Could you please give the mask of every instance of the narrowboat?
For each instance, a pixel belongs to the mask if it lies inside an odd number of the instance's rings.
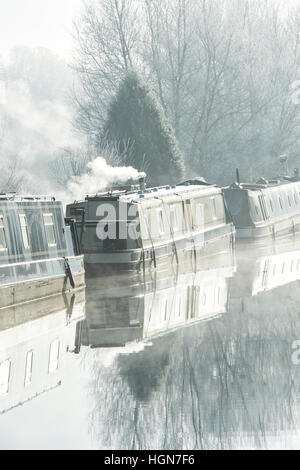
[[[83,257],[78,254],[76,231],[72,220],[65,220],[62,203],[51,197],[37,196],[20,196],[12,194],[0,195],[0,308],[3,308],[60,293],[80,288],[85,284]]]
[[[300,184],[299,177],[279,177],[268,180],[261,178],[255,183],[243,183],[237,182],[223,190],[226,205],[236,229],[236,238],[244,241],[254,240],[258,241],[267,239],[271,240],[300,232]]]
[[[24,404],[61,386],[68,359],[70,355],[77,352],[76,347],[77,327],[85,317],[85,292],[82,288],[74,293],[62,294],[0,310],[0,415]]]
[[[235,272],[235,257],[231,256],[226,263],[219,263],[211,260],[210,269],[194,272],[181,270],[176,277],[159,271],[157,276],[150,279],[138,289],[134,283],[131,287],[126,285],[120,280],[116,282],[112,276],[107,285],[95,289],[87,283],[87,293],[86,316],[81,329],[81,337],[78,343],[94,348],[117,347],[122,347],[134,342],[146,342],[158,336],[169,334],[175,330],[192,326],[202,321],[206,321],[220,316],[226,312],[231,280]]]
[[[190,258],[195,262],[208,256],[220,254],[234,245],[234,228],[228,217],[225,207],[221,188],[207,183],[199,179],[194,179],[175,186],[170,186],[147,189],[142,179],[139,185],[130,185],[113,189],[107,192],[88,196],[82,201],[67,206],[67,216],[75,219],[81,250],[85,257],[85,265],[88,275],[106,271],[104,267],[115,266],[127,268],[156,267],[162,261],[172,259],[175,265]]]

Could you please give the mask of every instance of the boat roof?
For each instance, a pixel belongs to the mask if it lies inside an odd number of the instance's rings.
[[[0,193],[0,202],[3,201],[21,202],[36,201],[40,201],[51,202],[56,201],[55,197],[54,196],[34,195],[20,195],[13,193]]]
[[[265,180],[265,182],[260,182],[259,179],[257,183],[235,183],[231,186],[228,188],[233,189],[240,189],[256,191],[258,190],[272,188],[285,186],[289,185],[293,183],[299,183],[300,181],[299,179],[295,179],[287,177],[280,177],[276,178],[273,178],[269,180]]]
[[[149,188],[144,190],[140,189],[131,191],[122,190],[124,191],[117,190],[90,195],[86,197],[86,201],[98,200],[118,200],[121,202],[141,202],[143,199],[148,201],[161,198],[166,198],[174,196],[183,196],[198,192],[203,195],[219,192],[221,192],[221,188],[215,185],[209,184],[192,184],[188,182],[178,185]]]

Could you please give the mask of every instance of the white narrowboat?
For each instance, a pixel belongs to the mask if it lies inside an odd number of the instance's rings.
[[[300,183],[299,178],[294,178],[280,177],[268,181],[262,178],[255,184],[241,183],[235,183],[230,187],[223,189],[226,204],[236,229],[236,235],[237,239],[246,240],[270,240],[298,233],[300,232]]]
[[[85,284],[85,277],[83,257],[79,252],[73,220],[65,220],[62,203],[52,197],[42,196],[24,196],[12,194],[2,194],[0,198],[0,309],[49,296],[82,288]]]

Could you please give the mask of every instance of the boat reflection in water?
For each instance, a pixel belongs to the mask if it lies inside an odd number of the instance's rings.
[[[85,292],[82,290],[72,295],[60,295],[10,308],[0,309],[0,415],[31,400],[44,393],[59,386],[62,380],[62,372],[68,352],[76,351],[77,347],[75,343],[77,324],[85,317]]]
[[[8,414],[0,420],[0,434],[5,437],[7,423],[17,422],[29,428],[36,412],[39,433],[58,437],[60,446],[80,446],[85,438],[88,447],[106,449],[174,449],[299,448],[300,414],[300,356],[292,347],[300,338],[300,262],[300,242],[249,251],[239,249],[235,260],[232,254],[208,260],[201,259],[196,269],[172,264],[164,270],[151,273],[133,273],[87,280],[87,318],[80,320],[85,312],[75,302],[71,319],[72,303],[56,302],[52,309],[44,302],[35,312],[32,308],[11,310],[11,315],[0,315],[0,409],[2,413],[55,387],[66,377],[59,397],[61,407],[57,412],[54,392],[47,395],[51,404],[45,412],[51,416],[43,429],[39,414],[42,404],[34,410],[33,406],[21,408],[29,420],[22,419],[21,410]],[[81,344],[81,358],[67,354],[66,350],[78,352]],[[52,421],[55,432],[51,435],[47,426]],[[67,413],[62,417],[61,408]]]
[[[158,271],[141,279],[132,272],[131,282],[126,274],[116,277],[110,276],[104,281],[95,277],[87,280],[87,320],[82,324],[81,337],[81,345],[95,347],[112,347],[124,346],[129,342],[137,340],[146,340],[195,323],[215,317],[225,312],[227,308],[229,286],[229,282],[235,272],[234,256],[231,249],[219,257],[212,257],[204,263],[202,270],[192,272],[186,271],[187,266],[182,266],[179,271],[177,264],[175,272],[172,264],[162,271]]]
[[[136,449],[209,449],[242,448],[299,448],[300,415],[299,410],[300,384],[300,369],[292,359],[294,341],[300,339],[299,296],[299,273],[297,269],[300,244],[288,246],[273,247],[269,253],[238,252],[238,271],[231,282],[227,313],[219,316],[211,321],[193,323],[193,328],[178,328],[167,335],[156,335],[158,331],[167,331],[164,314],[164,300],[157,304],[155,299],[164,298],[163,290],[143,296],[144,325],[139,337],[152,338],[142,350],[130,353],[126,348],[121,349],[109,366],[103,367],[101,359],[105,351],[101,348],[94,357],[93,374],[90,385],[95,407],[91,415],[91,431],[96,442],[103,448]],[[209,309],[199,306],[196,316],[206,318],[226,310],[226,290],[221,290],[220,303],[212,303]],[[100,345],[108,324],[104,314],[102,324],[86,332],[94,335],[90,344]],[[218,278],[216,273],[214,292],[218,291],[218,286],[228,284],[228,277]],[[192,283],[188,282],[185,288],[185,300],[189,297],[188,291],[191,285],[202,288],[201,282]],[[192,307],[186,309],[186,325],[190,322]],[[118,299],[114,308],[115,312],[119,301],[120,313],[124,308]],[[152,308],[145,298],[152,294]],[[126,342],[119,329],[120,344]],[[206,288],[207,295],[212,291]],[[210,279],[206,277],[203,285]]]
[[[236,278],[235,285],[238,289],[240,293],[243,292],[245,296],[249,295],[254,296],[260,293],[269,291],[296,281],[300,280],[300,241],[291,240],[289,243],[273,244],[268,247],[261,248],[241,249],[237,251],[239,268]]]

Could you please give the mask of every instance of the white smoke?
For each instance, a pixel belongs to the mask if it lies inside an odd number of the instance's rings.
[[[23,178],[22,190],[40,193],[53,191],[48,169],[49,163],[59,148],[81,145],[81,140],[74,132],[72,127],[73,113],[71,108],[60,99],[53,100],[47,99],[38,100],[33,97],[27,83],[23,80],[17,80],[6,83],[0,82],[0,170],[10,167],[12,160],[17,162],[18,170],[18,177]]]
[[[79,199],[79,198],[89,194],[95,194],[110,187],[113,183],[124,183],[131,179],[135,180],[146,175],[131,167],[113,167],[108,164],[104,158],[98,157],[87,165],[88,172],[80,176],[74,176],[69,183],[67,189],[67,196],[71,199]]]
[[[38,101],[34,100],[27,85],[23,80],[8,83],[5,88],[5,93],[1,94],[0,111],[0,168],[4,177],[3,172],[5,168],[10,169],[14,163],[14,157],[18,175],[22,180],[22,191],[40,194],[53,194],[65,204],[69,203],[88,194],[94,194],[109,187],[114,183],[122,183],[132,179],[136,179],[140,176],[139,171],[131,167],[112,167],[100,156],[88,164],[86,174],[74,177],[70,181],[66,189],[62,192],[55,189],[49,175],[49,163],[55,156],[56,149],[68,147],[77,148],[82,144],[80,137],[74,134],[72,126],[72,110],[61,101],[42,100]]]
[[[46,51],[30,50],[21,50],[17,55],[18,61],[12,63],[20,73],[21,78],[6,77],[5,81],[0,81],[0,182],[4,187],[10,179],[11,173],[18,182],[18,190],[38,194],[51,194],[66,203],[86,195],[96,193],[109,187],[114,183],[123,183],[130,179],[137,179],[139,175],[138,171],[131,167],[111,167],[104,158],[100,157],[88,164],[86,174],[72,178],[66,174],[70,181],[66,189],[62,192],[57,191],[57,183],[55,177],[50,171],[51,163],[55,163],[59,151],[66,148],[74,149],[85,148],[86,144],[84,137],[75,132],[72,124],[74,120],[73,107],[64,99],[74,75],[69,76],[63,65],[57,64],[55,59]],[[22,65],[25,60],[29,59],[29,80],[23,78],[23,70]],[[52,64],[57,72],[53,77],[53,83],[48,81],[48,74],[52,69]],[[66,171],[62,165],[61,172]],[[41,67],[40,73],[35,71]],[[7,63],[7,70],[10,70]]]

